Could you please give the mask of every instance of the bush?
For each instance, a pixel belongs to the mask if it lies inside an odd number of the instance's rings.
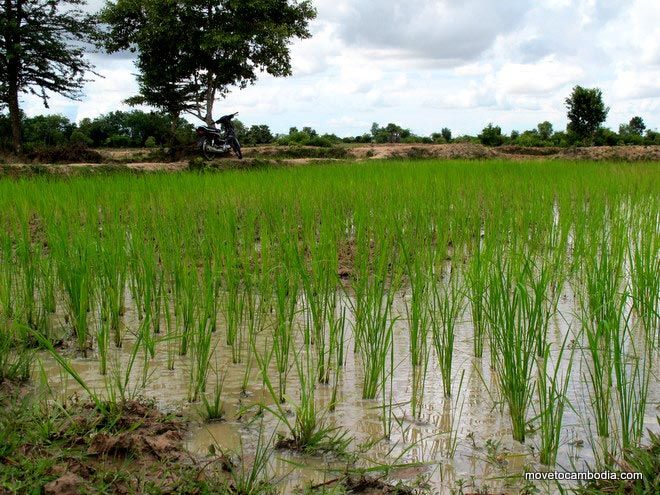
[[[490,122],[483,130],[481,134],[478,136],[481,143],[487,146],[501,146],[504,142],[504,137],[502,134],[501,128],[499,126],[495,126]]]
[[[150,136],[146,139],[145,143],[145,147],[150,148],[155,148],[157,144],[156,145],[156,140],[154,136]]]
[[[333,146],[333,142],[328,138],[324,136],[323,137],[317,136],[310,138],[306,145],[310,146],[323,147],[328,148]]]
[[[611,131],[610,129],[601,127],[597,131],[594,137],[594,146],[614,146],[619,144],[620,139],[619,135],[615,132]]]
[[[209,169],[210,165],[202,156],[197,156],[189,160],[188,165],[188,170],[193,171],[201,172]]]
[[[84,163],[100,163],[103,157],[97,152],[79,144],[64,145],[40,148],[28,153],[27,157],[31,160],[38,163],[51,164]]]
[[[75,130],[71,135],[69,142],[74,145],[78,145],[88,147],[93,144],[93,140],[88,136],[79,130]]]
[[[131,147],[131,140],[128,136],[122,135],[112,135],[106,139],[106,143],[105,141],[106,146],[113,147],[122,148]]]
[[[644,139],[644,144],[647,145],[660,145],[660,133],[655,131],[649,130],[648,130]]]

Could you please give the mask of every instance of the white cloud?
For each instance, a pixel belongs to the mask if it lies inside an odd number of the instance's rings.
[[[540,0],[532,3],[521,0],[408,0],[315,0],[319,17],[311,24],[313,38],[292,44],[293,77],[285,78],[262,76],[255,85],[232,93],[218,102],[216,114],[239,110],[244,123],[268,123],[275,132],[286,132],[290,126],[314,125],[321,132],[334,132],[341,135],[368,132],[371,122],[396,122],[419,133],[430,133],[447,125],[456,133],[478,133],[487,122],[499,123],[505,130],[533,128],[539,121],[550,120],[558,130],[566,126],[564,99],[575,84],[602,87],[606,103],[611,107],[608,124],[614,128],[639,113],[651,129],[660,126],[660,11],[655,0]],[[49,112],[58,112],[77,119],[126,108],[121,101],[137,92],[130,53],[110,55],[96,54],[91,57],[100,72],[107,77],[87,84],[84,102],[74,102],[53,96]],[[32,96],[23,99],[27,114],[44,113],[41,102]],[[89,1],[92,8],[102,5],[102,0]]]
[[[535,63],[528,64],[506,63],[500,68],[495,77],[495,83],[498,90],[506,94],[531,95],[546,95],[572,82],[577,81],[584,75],[584,71],[579,67],[556,60],[555,56],[549,56]]]

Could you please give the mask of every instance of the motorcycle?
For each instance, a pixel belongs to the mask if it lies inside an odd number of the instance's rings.
[[[201,150],[204,157],[210,160],[216,155],[220,154],[224,154],[232,150],[240,160],[243,158],[240,144],[236,136],[235,129],[231,121],[239,112],[224,116],[214,122],[221,124],[221,130],[214,127],[198,127],[196,131],[198,138],[198,146]]]

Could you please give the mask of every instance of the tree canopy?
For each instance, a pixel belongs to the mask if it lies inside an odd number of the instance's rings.
[[[106,49],[111,52],[127,49],[138,52],[137,66],[140,94],[131,101],[152,105],[176,115],[184,111],[212,125],[214,103],[217,97],[224,96],[233,87],[241,88],[256,81],[259,73],[265,72],[275,76],[291,75],[291,65],[289,44],[292,39],[309,37],[308,23],[316,14],[310,0],[298,1],[278,0],[118,0],[107,4],[99,16],[107,26]]]
[[[587,140],[592,141],[599,127],[605,122],[609,109],[603,102],[602,91],[597,88],[585,88],[579,86],[575,86],[571,94],[565,101],[566,106],[568,110],[568,118],[569,122],[567,128],[568,132],[573,134],[579,140]]]
[[[21,152],[21,139],[19,93],[29,93],[39,96],[47,108],[50,94],[55,93],[73,99],[80,97],[86,74],[92,67],[85,57],[85,43],[95,41],[95,24],[94,18],[78,8],[86,4],[85,0],[3,0],[0,4],[0,102],[8,107],[12,124],[12,139],[15,152]]]

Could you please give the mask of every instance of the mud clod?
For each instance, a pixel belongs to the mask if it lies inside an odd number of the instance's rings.
[[[82,477],[74,473],[68,473],[61,476],[57,479],[48,483],[44,487],[44,495],[77,495],[83,492],[86,483]]]

